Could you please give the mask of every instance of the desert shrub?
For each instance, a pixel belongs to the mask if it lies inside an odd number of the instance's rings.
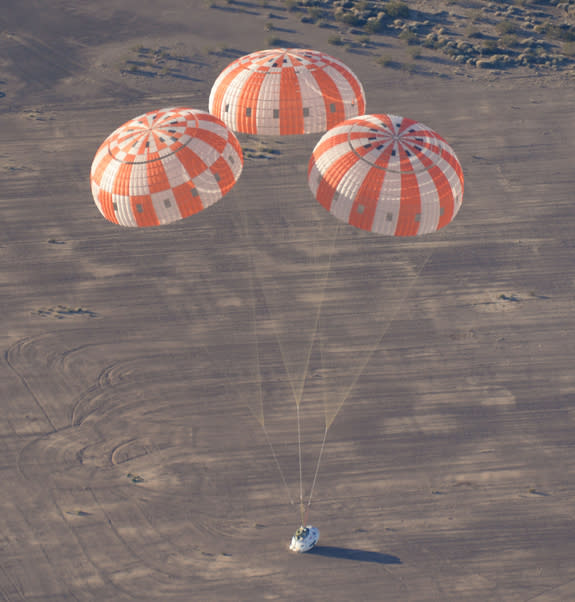
[[[514,34],[506,34],[500,37],[500,42],[501,46],[508,48],[516,48],[521,45],[519,38]]]
[[[545,33],[550,36],[556,39],[567,42],[571,41],[575,41],[575,27],[567,24],[557,25],[550,23],[545,23]]]
[[[436,48],[437,46],[437,39],[438,35],[433,32],[431,32],[422,40],[422,45],[427,48]]]
[[[473,9],[479,9],[482,7],[482,3],[483,4],[481,0],[459,0],[455,3],[464,8]]]
[[[500,35],[509,34],[515,34],[519,32],[521,28],[514,22],[509,20],[505,20],[496,24],[495,28]]]
[[[469,17],[472,23],[478,23],[482,21],[484,17],[484,16],[481,10],[474,9],[470,12]]]
[[[370,17],[364,25],[364,29],[367,33],[372,34],[381,33],[385,30],[386,26],[384,19],[374,17]]]
[[[359,26],[364,24],[364,20],[357,14],[353,12],[349,11],[339,11],[335,13],[336,19],[341,22],[351,26]]]
[[[493,57],[489,57],[491,58],[486,58],[477,60],[476,62],[476,66],[480,68],[495,69],[500,67],[499,61]]]
[[[415,60],[421,58],[422,54],[421,48],[417,47],[412,47],[409,52],[411,58]]]
[[[388,16],[395,18],[408,18],[410,14],[410,10],[408,6],[405,2],[398,0],[392,0],[385,5],[385,11]]]
[[[359,12],[366,11],[369,9],[369,3],[365,0],[358,0],[355,4],[354,6]]]
[[[285,3],[286,8],[289,12],[293,12],[298,10],[299,6],[299,4],[298,0],[284,0],[284,5]]]
[[[307,10],[308,14],[312,19],[316,20],[321,19],[324,15],[324,11],[319,7],[314,6],[310,6]]]
[[[481,50],[481,54],[484,55],[491,55],[497,53],[499,49],[498,45],[496,40],[485,40],[483,43]]]
[[[468,38],[479,38],[483,37],[483,34],[477,29],[473,27],[468,27],[466,31],[466,34]]]
[[[399,35],[399,38],[404,41],[409,45],[414,45],[420,43],[418,35],[414,31],[407,29],[403,29]]]
[[[387,67],[392,65],[393,64],[393,60],[391,56],[387,55],[382,55],[378,57],[377,57],[375,62],[379,65],[383,67]]]
[[[333,45],[340,46],[344,44],[344,41],[339,34],[332,34],[328,39],[328,43]]]
[[[545,33],[546,29],[546,25],[541,23],[539,23],[534,26],[533,31],[536,33],[541,34]]]

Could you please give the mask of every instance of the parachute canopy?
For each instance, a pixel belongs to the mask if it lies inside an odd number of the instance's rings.
[[[447,225],[459,211],[462,201],[464,182],[462,168],[453,150],[441,136],[423,124],[407,118],[386,114],[360,116],[341,123],[324,134],[314,149],[308,165],[308,183],[318,202],[340,220],[362,229],[386,235],[409,236],[433,232]]]
[[[96,154],[91,167],[91,188],[96,205],[105,218],[114,223],[132,227],[161,225],[185,218],[215,203],[232,188],[240,176],[243,165],[243,155],[237,138],[221,121],[207,112],[188,108],[165,108],[138,116],[116,129],[102,144]]]
[[[235,132],[262,135],[292,135],[324,132],[343,120],[365,113],[365,97],[362,85],[353,72],[341,61],[325,53],[309,49],[283,48],[258,51],[236,59],[221,72],[211,90],[209,101],[209,111],[221,119]]]

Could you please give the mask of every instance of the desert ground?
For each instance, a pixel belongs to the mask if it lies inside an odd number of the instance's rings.
[[[403,41],[386,35],[357,48],[329,44],[333,30],[302,22],[279,3],[127,0],[120,5],[111,1],[24,0],[4,6],[0,15],[0,285],[1,313],[0,346],[0,599],[6,601],[225,601],[229,600],[560,601],[575,600],[575,368],[575,245],[574,236],[575,79],[570,71],[535,69],[488,70],[451,63],[443,55],[425,50],[413,69],[396,68],[412,60]],[[267,46],[270,22],[283,43],[327,51],[345,61],[365,84],[368,112],[394,113],[422,121],[446,137],[459,157],[465,174],[464,205],[453,223],[439,233],[409,240],[376,236],[341,224],[314,201],[306,182],[307,163],[318,136],[264,140],[239,135],[245,154],[244,172],[235,188],[213,207],[168,227],[128,229],[110,224],[99,213],[91,197],[88,172],[97,147],[118,125],[147,110],[178,105],[207,110],[211,82],[233,58]],[[310,495],[324,434],[328,429],[308,519],[322,531],[319,546],[308,555],[291,554],[286,548],[299,520],[296,403],[302,391],[302,471],[305,500]],[[377,64],[373,52],[377,42],[397,66]]]

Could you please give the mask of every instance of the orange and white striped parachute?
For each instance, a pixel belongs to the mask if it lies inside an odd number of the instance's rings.
[[[234,186],[243,169],[243,156],[238,140],[222,121],[207,112],[188,108],[165,108],[138,116],[116,129],[102,144],[96,154],[91,167],[91,188],[96,205],[105,218],[114,223],[131,227],[163,225],[182,219],[196,213],[218,201]]]
[[[410,236],[434,232],[451,222],[461,207],[464,185],[462,168],[453,150],[441,136],[422,123],[407,118],[386,114],[360,116],[341,123],[324,134],[314,149],[308,165],[308,183],[318,202],[338,219],[364,230],[387,235]]]
[[[260,135],[293,135],[324,132],[343,120],[365,113],[365,94],[361,83],[352,71],[341,61],[325,53],[309,49],[283,48],[258,51],[239,58],[234,61],[220,73],[211,90],[209,101],[209,111],[221,119],[235,132]]]

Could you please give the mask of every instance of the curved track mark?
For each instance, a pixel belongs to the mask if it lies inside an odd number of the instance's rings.
[[[18,370],[15,366],[14,356],[20,354],[23,346],[46,335],[45,334],[37,337],[26,337],[18,341],[8,348],[4,353],[4,359],[7,365],[20,381],[31,397],[51,428],[54,433],[58,430],[26,379]]]

